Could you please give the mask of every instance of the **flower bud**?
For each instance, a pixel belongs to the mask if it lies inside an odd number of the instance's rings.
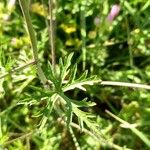
[[[118,5],[113,5],[110,12],[107,17],[107,20],[110,22],[112,22],[117,15],[119,14],[120,10],[120,6]]]

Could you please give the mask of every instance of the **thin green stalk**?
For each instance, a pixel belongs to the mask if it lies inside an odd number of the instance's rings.
[[[30,136],[26,137],[26,150],[31,150],[30,141]]]
[[[75,145],[76,149],[77,150],[81,150],[80,146],[74,133],[72,127],[69,127],[69,131],[71,135]]]
[[[81,4],[81,9],[80,7],[81,11],[80,15],[81,27],[81,31],[82,45],[82,54],[83,66],[83,70],[85,70],[86,62],[86,25],[85,10],[86,6],[83,4]]]
[[[4,143],[4,145],[8,145],[18,140],[24,139],[31,136],[33,133],[32,131],[28,133],[14,139],[7,141],[9,142]]]
[[[35,60],[32,61],[24,65],[9,71],[9,72],[6,73],[0,76],[0,80],[1,79],[9,75],[11,75],[16,72],[24,69],[25,68],[29,67],[30,65],[34,65],[36,63]]]
[[[129,49],[129,54],[130,66],[133,67],[134,65],[133,60],[133,56],[132,49],[130,41],[130,30],[128,20],[126,16],[125,19],[127,30],[127,41]]]
[[[150,90],[150,86],[145,84],[129,83],[125,82],[108,81],[101,81],[100,84],[102,85],[115,86],[128,87],[134,88],[138,88]]]
[[[49,8],[50,22],[49,21],[50,26],[48,27],[49,33],[49,37],[51,48],[52,62],[52,66],[54,70],[55,67],[55,62],[56,64],[55,57],[55,37],[54,33],[53,18],[53,12],[52,3],[53,5],[52,0],[50,0],[48,1],[49,5]]]
[[[37,41],[34,31],[32,24],[31,19],[29,12],[28,2],[25,0],[19,0],[20,6],[22,10],[27,26],[28,31],[31,42],[32,50],[33,50],[33,54],[36,64],[37,69],[37,73],[39,77],[40,80],[45,87],[46,87],[47,80],[41,67],[40,64],[38,56],[37,43]]]
[[[106,110],[106,113],[110,115],[110,116],[114,118],[121,123],[124,127],[129,129],[135,134],[149,147],[150,147],[150,141],[145,134],[140,131],[136,128],[135,127],[134,125],[127,122],[115,115],[110,112],[111,111]]]
[[[112,148],[118,150],[133,150],[125,147],[122,147],[113,143],[114,142],[108,141],[107,141],[105,145],[102,143],[101,144],[105,146],[107,143],[107,147]],[[82,133],[83,131],[86,135],[87,134],[93,138],[94,138],[95,141],[100,142],[100,140],[94,135],[96,134],[94,134],[90,131],[85,128],[83,128]],[[80,132],[81,130],[81,129],[79,125],[75,123],[71,122],[71,124],[70,125],[75,128],[79,130]],[[63,125],[65,125],[65,120],[64,122],[63,118],[60,117],[58,120],[58,122],[62,124]]]

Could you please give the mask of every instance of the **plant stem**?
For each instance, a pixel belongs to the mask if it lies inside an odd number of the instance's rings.
[[[128,20],[126,16],[125,19],[127,30],[127,41],[129,49],[129,58],[130,66],[133,67],[134,65],[133,58],[133,54],[131,45],[130,40],[130,30]]]
[[[122,147],[113,143],[110,141],[106,141],[108,147],[113,148],[117,150],[122,150]],[[86,134],[90,135],[93,139],[94,137],[94,140],[97,140],[95,141],[100,142],[98,138],[90,131],[85,128],[83,128],[82,131],[83,132]],[[71,124],[70,125],[75,128],[79,130],[80,132],[81,130],[81,129],[79,125],[75,123],[71,122]],[[66,124],[64,120],[62,120],[64,119],[60,117],[60,119],[59,117],[57,121],[63,125],[65,125]],[[125,148],[123,149],[126,150],[131,150],[133,149]]]
[[[76,137],[74,133],[72,128],[70,127],[69,126],[69,131],[71,135],[75,145],[76,149],[77,150],[81,150],[80,146]]]
[[[33,134],[32,130],[31,132],[25,134],[21,136],[16,138],[4,143],[4,145],[8,145],[16,141],[17,140],[25,139],[26,138],[32,135]]]
[[[83,66],[83,70],[85,70],[86,62],[86,25],[85,10],[86,6],[82,4],[81,5],[81,9],[80,7],[81,11],[80,17],[81,25],[81,31],[82,45],[82,54]]]
[[[49,37],[51,48],[52,62],[52,66],[54,70],[55,66],[55,62],[56,64],[55,59],[55,38],[54,33],[53,18],[53,11],[52,4],[52,0],[50,0],[48,1],[49,5],[48,3],[49,7],[49,12],[50,16],[49,29],[48,27],[49,33]]]
[[[13,73],[21,70],[28,67],[28,66],[32,65],[36,63],[35,60],[32,61],[24,65],[9,71],[9,72],[6,73],[0,76],[0,80],[1,79],[7,76],[12,74]]]
[[[117,86],[126,87],[139,88],[150,90],[150,86],[148,85],[143,84],[131,83],[123,82],[109,81],[101,81],[100,84],[102,85],[106,85]]]
[[[28,4],[26,0],[19,0],[20,6],[22,10],[27,26],[28,31],[31,42],[31,46],[33,51],[34,61],[35,59],[37,69],[37,73],[39,77],[40,80],[44,86],[46,86],[47,80],[41,67],[40,64],[38,56],[37,43],[37,41],[34,31],[31,20],[29,12],[29,9]]]
[[[111,111],[106,110],[105,112],[110,115],[110,116],[114,118],[122,124],[125,128],[129,129],[135,134],[149,147],[150,147],[150,140],[144,135],[146,134],[144,134],[136,128],[135,127],[134,125],[127,122],[115,115],[110,112]]]

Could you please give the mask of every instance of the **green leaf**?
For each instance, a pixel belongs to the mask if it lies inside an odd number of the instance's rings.
[[[78,81],[79,81],[83,80],[87,78],[88,70],[87,70],[84,72],[83,73],[78,79]]]
[[[43,96],[49,96],[49,97],[53,95],[55,92],[44,89],[43,91],[43,88],[30,85],[29,87],[34,90],[39,92],[42,93]]]
[[[71,102],[74,104],[78,107],[91,107],[96,105],[96,103],[89,101],[90,102],[85,101],[88,99],[86,98],[81,101],[79,101],[71,99]]]
[[[57,79],[57,76],[54,70],[53,69],[52,65],[51,65],[49,61],[47,72],[48,72],[48,79],[54,84],[55,88],[55,89],[60,90],[60,84],[61,86],[60,80]]]
[[[65,92],[76,88],[86,91],[86,89],[82,86],[85,85],[92,85],[96,83],[98,83],[102,80],[95,80],[94,78],[94,80],[91,78],[85,80],[79,81],[81,80],[76,80],[75,82],[70,84],[66,86],[66,84],[63,88],[64,93]]]
[[[64,100],[65,100],[67,104],[67,108],[68,107],[66,112],[67,120],[67,127],[69,127],[69,126],[72,121],[72,104],[70,99],[65,95],[64,94],[63,92],[58,92],[57,94]]]
[[[74,82],[76,76],[77,70],[77,64],[75,64],[71,70],[70,77],[69,78],[69,82],[66,84],[69,84],[73,82]]]
[[[78,121],[81,131],[83,131],[84,125],[83,120],[82,119],[78,117]]]
[[[66,75],[70,72],[68,71],[67,71],[71,64],[71,60],[73,56],[73,53],[69,54],[69,56],[64,58],[64,64],[61,58],[59,62],[60,68],[60,76],[61,84],[64,79],[65,79]]]
[[[73,117],[72,108],[72,104],[68,102],[67,101],[68,110],[66,111],[67,121],[67,126],[69,129],[69,126],[72,121],[72,115]]]
[[[85,112],[81,110],[76,107],[73,107],[73,111],[79,119],[77,120],[80,120],[81,124],[81,128],[83,125],[83,121],[85,123],[92,132],[93,134],[94,132],[94,134],[98,139],[102,141],[103,139],[103,143],[106,139],[105,137],[98,128],[98,124],[95,122],[91,120],[91,118],[95,118],[96,117],[92,114],[87,112]]]

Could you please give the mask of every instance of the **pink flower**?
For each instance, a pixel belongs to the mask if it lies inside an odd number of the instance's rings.
[[[112,22],[117,15],[119,14],[120,10],[120,6],[116,4],[117,5],[113,5],[110,12],[107,17],[107,20],[110,22]]]

